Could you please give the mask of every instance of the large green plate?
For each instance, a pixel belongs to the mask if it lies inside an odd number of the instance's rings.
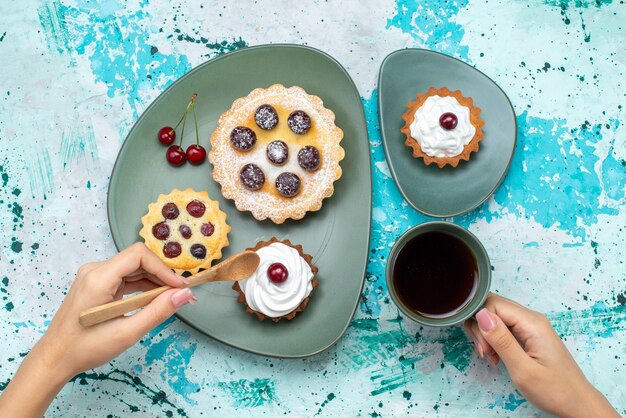
[[[412,207],[428,216],[449,217],[460,215],[477,207],[490,197],[505,177],[515,149],[517,130],[515,114],[507,96],[490,78],[471,66],[457,59],[432,51],[420,49],[406,49],[393,52],[387,56],[381,65],[378,84],[379,90],[379,112],[381,132],[390,171],[403,196]],[[468,161],[463,161],[455,168],[448,166],[440,169],[435,165],[426,166],[421,159],[413,158],[411,150],[404,144],[406,137],[399,131],[404,123],[401,117],[407,108],[407,103],[414,100],[417,93],[426,92],[430,86],[461,90],[464,96],[472,97],[475,105],[482,109],[481,116],[485,123],[484,129],[485,136],[477,153],[473,153]]]
[[[243,307],[236,303],[236,294],[227,283],[208,284],[195,289],[199,302],[181,309],[178,316],[193,327],[224,343],[240,349],[267,356],[286,357],[305,357],[321,352],[336,342],[347,329],[358,303],[363,284],[368,252],[371,206],[371,175],[366,124],[360,96],[350,76],[338,62],[328,55],[312,48],[294,45],[267,45],[247,48],[221,56],[199,66],[174,83],[149,106],[129,133],[121,149],[111,176],[108,198],[109,221],[115,245],[120,250],[139,240],[140,218],[160,193],[168,193],[171,189],[191,187],[197,190],[206,190],[227,214],[232,231],[229,235],[230,245],[224,253],[224,258],[273,236],[302,244],[319,268],[318,278],[320,285],[314,292],[310,303],[306,310],[292,321],[261,321],[246,313]],[[238,212],[232,202],[221,197],[219,185],[211,178],[211,165],[172,167],[165,162],[165,148],[156,140],[156,133],[162,126],[175,123],[184,109],[192,93],[198,93],[197,106],[200,136],[203,144],[209,146],[208,139],[220,115],[229,108],[234,100],[248,94],[253,88],[270,86],[275,83],[301,86],[309,93],[319,96],[336,115],[336,123],[344,132],[343,146],[347,155],[342,162],[343,176],[336,182],[334,196],[324,201],[321,211],[307,214],[303,220],[276,225],[269,221],[257,222],[249,212]],[[185,134],[187,145],[194,141],[194,129],[188,126]]]

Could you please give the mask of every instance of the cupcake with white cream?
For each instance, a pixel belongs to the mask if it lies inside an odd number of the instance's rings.
[[[429,165],[433,163],[440,168],[449,165],[456,167],[461,160],[469,160],[471,153],[479,150],[479,143],[484,137],[482,129],[484,122],[480,117],[481,109],[473,105],[472,98],[463,96],[459,90],[451,91],[445,87],[438,89],[431,87],[427,93],[417,95],[416,100],[408,103],[408,110],[402,115],[405,124],[401,130],[406,136],[405,144],[413,150],[413,157],[422,158],[425,164]]]
[[[290,320],[306,308],[314,288],[318,286],[318,282],[314,277],[318,270],[312,263],[312,257],[304,252],[301,246],[292,244],[288,239],[283,241],[273,238],[268,241],[261,241],[253,248],[248,249],[256,252],[261,259],[258,268],[250,277],[234,283],[233,289],[239,293],[237,301],[246,306],[247,313],[254,314],[261,320],[268,318],[275,322],[284,318]]]

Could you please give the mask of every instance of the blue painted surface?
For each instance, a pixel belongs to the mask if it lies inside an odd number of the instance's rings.
[[[373,176],[373,223],[366,283],[359,309],[345,337],[329,351],[305,360],[266,359],[225,347],[172,318],[108,366],[79,375],[57,398],[48,416],[452,416],[533,416],[539,414],[515,389],[503,369],[492,369],[474,356],[472,346],[459,328],[424,329],[402,318],[389,300],[384,278],[386,256],[398,236],[413,225],[429,220],[404,202],[388,171],[378,127],[376,76],[380,61],[392,50],[407,47],[429,48],[460,58],[487,73],[505,89],[517,111],[518,145],[509,174],[489,202],[453,221],[471,229],[487,246],[494,269],[494,290],[545,312],[589,377],[622,413],[626,413],[625,361],[626,291],[623,232],[626,228],[626,144],[623,125],[624,65],[616,32],[623,30],[626,13],[622,3],[610,1],[536,1],[532,2],[415,0],[381,1],[363,7],[357,2],[315,2],[295,7],[290,2],[202,4],[184,1],[177,5],[141,0],[41,0],[18,6],[0,5],[0,57],[6,63],[0,99],[0,317],[1,340],[9,342],[0,362],[0,391],[4,388],[23,357],[47,327],[79,265],[114,254],[105,211],[107,180],[120,144],[137,117],[162,90],[194,66],[229,50],[270,42],[304,43],[328,51],[346,66],[360,90],[367,119]]]

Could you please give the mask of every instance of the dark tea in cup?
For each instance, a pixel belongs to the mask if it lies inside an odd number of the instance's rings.
[[[393,284],[397,294],[406,307],[418,314],[431,317],[443,317],[452,315],[464,307],[473,296],[476,290],[478,278],[478,267],[477,262],[470,248],[460,239],[448,233],[439,231],[431,231],[419,235],[409,240],[401,250],[396,259],[393,271]]]
[[[487,297],[491,283],[491,265],[487,252],[476,236],[466,229],[451,222],[443,221],[431,221],[412,227],[399,237],[389,253],[386,269],[386,282],[390,297],[403,314],[420,324],[438,327],[462,324],[466,320],[472,317],[483,305]]]

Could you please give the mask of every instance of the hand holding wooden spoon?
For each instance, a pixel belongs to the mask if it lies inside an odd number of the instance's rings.
[[[188,278],[189,284],[180,286],[181,288],[192,287],[208,282],[225,281],[235,281],[247,278],[255,271],[259,264],[259,256],[254,252],[250,251],[246,251],[237,254],[218,264],[210,268]],[[172,288],[166,285],[131,297],[125,298],[92,308],[86,310],[80,313],[79,321],[82,326],[91,326],[122,315],[145,306],[162,293]]]

